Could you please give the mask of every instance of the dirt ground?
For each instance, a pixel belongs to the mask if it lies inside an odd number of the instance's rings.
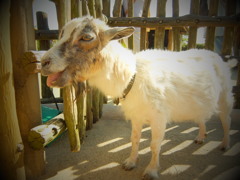
[[[66,133],[46,148],[46,169],[45,174],[37,179],[60,180],[137,180],[141,179],[144,169],[150,160],[151,156],[149,146],[151,137],[151,133],[149,127],[144,127],[141,139],[138,164],[136,168],[131,171],[126,171],[121,168],[121,164],[129,155],[131,147],[130,140],[131,126],[130,122],[125,121],[119,107],[111,104],[104,105],[103,116],[100,121],[93,125],[93,129],[87,132],[87,136],[81,147],[81,151],[76,153],[70,152],[70,148],[67,133]],[[160,158],[160,163],[161,167],[159,171],[160,179],[165,180],[173,179],[182,180],[192,180],[201,179],[208,180],[212,179],[219,180],[230,180],[239,179],[240,175],[240,110],[234,110],[232,114],[231,137],[231,148],[224,152],[220,151],[217,147],[220,143],[223,135],[221,123],[216,117],[207,123],[208,136],[203,145],[194,144],[193,140],[198,133],[196,124],[191,123],[169,124],[166,131],[165,139],[163,143]]]

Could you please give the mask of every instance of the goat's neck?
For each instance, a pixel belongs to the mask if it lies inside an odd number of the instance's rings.
[[[136,71],[136,62],[134,54],[129,50],[125,48],[120,44],[116,41],[111,41],[100,53],[99,58],[101,58],[103,63],[103,67],[94,75],[96,76],[91,77],[89,80],[90,85],[94,86],[101,90],[105,95],[108,95],[114,97],[122,97],[122,95],[123,91],[127,88],[128,84],[135,73]]]

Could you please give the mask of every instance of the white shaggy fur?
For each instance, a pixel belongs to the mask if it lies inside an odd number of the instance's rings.
[[[141,52],[130,58],[131,54],[128,50],[123,49],[120,45],[115,42],[109,44],[103,51],[103,57],[106,49],[105,67],[93,78],[89,79],[90,84],[97,87],[102,91],[109,95],[116,97],[120,96],[132,76],[136,71],[136,78],[132,88],[125,100],[121,101],[123,111],[127,119],[131,120],[132,124],[132,151],[130,157],[124,162],[124,169],[131,169],[135,167],[138,154],[138,147],[141,134],[141,129],[144,124],[149,124],[152,131],[152,140],[151,144],[152,158],[144,174],[145,176],[156,177],[159,165],[159,153],[162,141],[164,137],[164,131],[168,122],[173,121],[177,122],[189,120],[192,120],[199,125],[199,134],[196,139],[196,143],[202,143],[206,133],[205,122],[210,119],[213,114],[219,114],[224,130],[224,136],[221,148],[228,148],[229,142],[230,113],[232,109],[233,99],[231,91],[232,87],[231,84],[229,67],[222,60],[217,54],[206,50],[192,50],[181,52],[175,52],[156,50],[148,50]]]
[[[98,30],[94,25],[94,19],[86,20],[82,19],[72,20],[65,29],[65,34],[60,42],[70,37],[70,33],[74,37],[65,43],[79,43],[74,39],[75,35],[72,32],[75,26],[80,26],[81,22],[91,23],[92,28],[97,38],[102,38],[101,41],[93,40],[92,46],[94,47],[105,38],[104,44],[95,57],[94,54],[88,57],[101,59],[96,61],[93,69],[91,64],[87,64],[91,72],[84,68],[80,75],[89,80],[90,85],[95,86],[107,95],[114,97],[121,97],[133,75],[136,74],[136,78],[132,87],[126,98],[121,101],[123,111],[127,119],[131,120],[132,124],[132,150],[129,158],[124,162],[123,167],[128,170],[135,168],[138,155],[138,149],[142,126],[146,123],[150,125],[152,133],[151,149],[152,153],[152,158],[144,173],[145,179],[158,177],[159,159],[159,154],[167,123],[172,121],[179,122],[189,120],[196,122],[199,126],[199,133],[196,139],[196,143],[202,143],[206,133],[205,122],[210,119],[212,115],[216,114],[220,116],[224,131],[224,135],[221,148],[228,148],[229,144],[230,113],[232,109],[233,99],[231,91],[230,69],[227,64],[217,54],[207,50],[191,50],[180,52],[175,52],[156,50],[148,50],[140,52],[135,55],[130,51],[121,46],[117,41],[110,41],[112,37],[127,36],[131,30],[115,29],[102,25]],[[59,49],[57,45],[47,52],[42,62],[44,75],[55,73],[56,66],[66,64],[67,60],[62,57],[54,60],[54,55]],[[65,71],[54,76],[56,79],[67,73],[66,69]],[[91,41],[85,42],[81,41],[83,47],[87,48]],[[71,54],[71,45],[67,46],[69,53],[67,55]],[[61,70],[69,68],[68,67],[57,67]],[[90,31],[88,26],[88,31],[83,31],[84,34]],[[80,56],[79,62],[83,63]],[[74,58],[74,63],[79,63]],[[92,63],[91,58],[87,63]],[[88,49],[85,55],[91,51]],[[78,48],[74,45],[73,48]],[[99,36],[97,30],[99,31]]]

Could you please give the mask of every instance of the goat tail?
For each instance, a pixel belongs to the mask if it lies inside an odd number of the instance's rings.
[[[237,66],[238,62],[238,60],[236,58],[232,57],[227,57],[227,63],[229,68],[233,68]]]

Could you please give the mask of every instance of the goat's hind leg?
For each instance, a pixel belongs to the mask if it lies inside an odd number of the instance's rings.
[[[219,101],[219,111],[220,109],[219,115],[222,125],[224,133],[224,135],[221,145],[220,143],[220,148],[221,150],[225,150],[229,148],[230,141],[229,130],[230,132],[231,119],[230,114],[232,110],[233,99],[231,95],[229,93],[228,97],[225,93],[225,95],[222,95]]]

